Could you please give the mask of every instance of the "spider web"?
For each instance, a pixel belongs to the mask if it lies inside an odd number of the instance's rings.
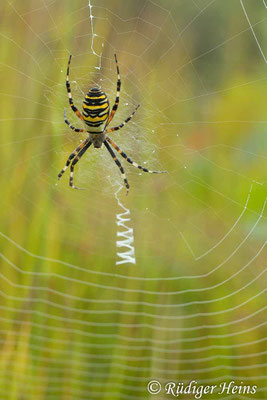
[[[264,399],[267,393],[264,384],[266,293],[266,56],[266,2],[246,0],[225,1],[203,0],[77,1],[41,0],[20,2],[15,0],[3,2],[1,13],[4,17],[1,37],[3,46],[1,100],[1,188],[1,260],[0,283],[1,399],[132,399],[149,398],[147,383],[155,379],[161,383],[194,381],[209,385],[233,380],[238,384],[257,385],[257,394],[204,395],[210,399]],[[124,163],[131,189],[127,198],[118,169],[106,151],[90,149],[78,164],[74,176],[75,183],[88,191],[73,191],[68,186],[68,170],[58,185],[56,179],[69,154],[84,139],[67,128],[63,118],[64,107],[72,124],[81,128],[80,122],[69,108],[65,84],[67,59],[73,53],[70,78],[74,102],[80,108],[84,93],[91,87],[99,84],[113,102],[116,92],[115,51],[118,57],[122,80],[121,102],[112,126],[120,123],[141,103],[138,113],[123,129],[110,136],[134,160],[151,169],[169,171],[166,175],[143,174]],[[171,398],[162,392],[153,398]]]

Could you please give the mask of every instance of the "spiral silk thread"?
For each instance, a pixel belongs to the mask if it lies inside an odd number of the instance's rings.
[[[118,204],[123,210],[123,212],[116,214],[117,221],[116,222],[118,227],[117,236],[119,239],[115,242],[118,249],[124,248],[124,251],[117,251],[117,255],[120,260],[116,261],[116,265],[128,263],[136,264],[135,254],[134,241],[133,229],[126,225],[131,221],[130,214],[130,210],[124,206],[118,198],[118,194],[122,188],[120,185],[120,188],[116,191],[115,196]],[[119,230],[120,227],[124,230]]]

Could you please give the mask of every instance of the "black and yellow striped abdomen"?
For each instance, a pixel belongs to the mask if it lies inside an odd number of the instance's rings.
[[[102,132],[104,128],[104,125],[109,115],[110,110],[108,98],[104,92],[97,88],[92,88],[86,95],[83,104],[83,110],[82,114],[83,114],[84,121],[86,125],[90,127],[89,132]]]

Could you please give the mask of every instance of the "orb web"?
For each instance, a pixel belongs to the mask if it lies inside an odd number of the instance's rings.
[[[220,399],[261,399],[265,398],[264,376],[266,248],[266,153],[265,149],[266,113],[266,41],[264,35],[267,3],[244,0],[229,2],[201,0],[184,1],[152,0],[129,2],[100,0],[80,1],[6,1],[1,7],[6,16],[1,33],[4,51],[1,65],[4,81],[1,90],[2,159],[1,178],[1,263],[0,280],[1,312],[0,321],[2,398],[68,399],[135,399],[148,397],[147,383],[155,378],[161,382],[194,380],[207,385],[232,381],[257,386],[257,394],[220,395]],[[101,86],[113,103],[116,93],[116,73],[114,53],[118,56],[122,81],[120,106],[114,121],[114,126],[126,119],[140,102],[141,106],[132,120],[121,130],[110,136],[132,159],[150,169],[168,170],[168,174],[156,176],[142,173],[123,162],[131,188],[127,198],[118,169],[108,153],[103,150],[88,150],[75,169],[74,182],[88,190],[81,192],[71,190],[68,185],[68,170],[59,183],[56,175],[64,165],[68,156],[84,137],[76,134],[64,124],[63,112],[65,107],[70,122],[77,127],[83,127],[68,105],[65,83],[68,57],[73,54],[70,78],[74,102],[80,109],[85,92],[95,85]],[[156,398],[167,398],[163,392]]]

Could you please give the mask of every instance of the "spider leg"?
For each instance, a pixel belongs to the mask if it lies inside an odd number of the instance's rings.
[[[109,133],[120,129],[128,123],[132,118],[136,112],[137,110],[140,106],[140,104],[139,104],[134,111],[124,122],[119,125],[118,126],[107,129],[106,132]]]
[[[69,72],[72,55],[70,55],[68,63],[67,71],[66,82],[66,86],[68,94],[70,107],[71,107],[75,114],[83,121],[84,121],[83,117],[79,111],[74,104],[73,101],[72,97],[70,84],[69,79]]]
[[[69,184],[73,189],[84,190],[86,190],[85,189],[77,187],[73,185],[73,181],[74,167],[75,165],[80,159],[90,146],[93,143],[89,142],[80,150],[80,151],[73,161],[72,161],[70,169],[70,175]]]
[[[58,179],[60,179],[68,167],[72,159],[77,156],[77,155],[84,146],[88,143],[88,139],[85,139],[70,155],[68,158],[65,166],[58,175]]]
[[[104,144],[111,155],[116,164],[119,168],[121,173],[121,175],[124,181],[124,183],[126,187],[127,191],[126,195],[127,195],[130,187],[127,179],[123,168],[120,162],[117,158],[115,154],[107,142],[108,141],[104,141]]]
[[[135,167],[145,172],[150,173],[166,173],[169,171],[156,171],[148,170],[148,169],[143,167],[132,160],[127,156],[125,152],[124,152],[117,146],[115,142],[108,137],[107,136],[106,141],[107,141],[117,150],[122,157],[126,159],[127,163],[128,162]]]
[[[113,118],[118,108],[119,102],[120,91],[121,85],[120,75],[118,63],[116,54],[114,54],[116,65],[118,78],[117,81],[117,92],[115,102],[106,123],[106,127],[107,127]]]
[[[64,120],[67,125],[73,130],[76,132],[86,132],[86,130],[82,129],[75,128],[74,126],[70,124],[70,123],[67,119],[66,110],[64,110]]]

